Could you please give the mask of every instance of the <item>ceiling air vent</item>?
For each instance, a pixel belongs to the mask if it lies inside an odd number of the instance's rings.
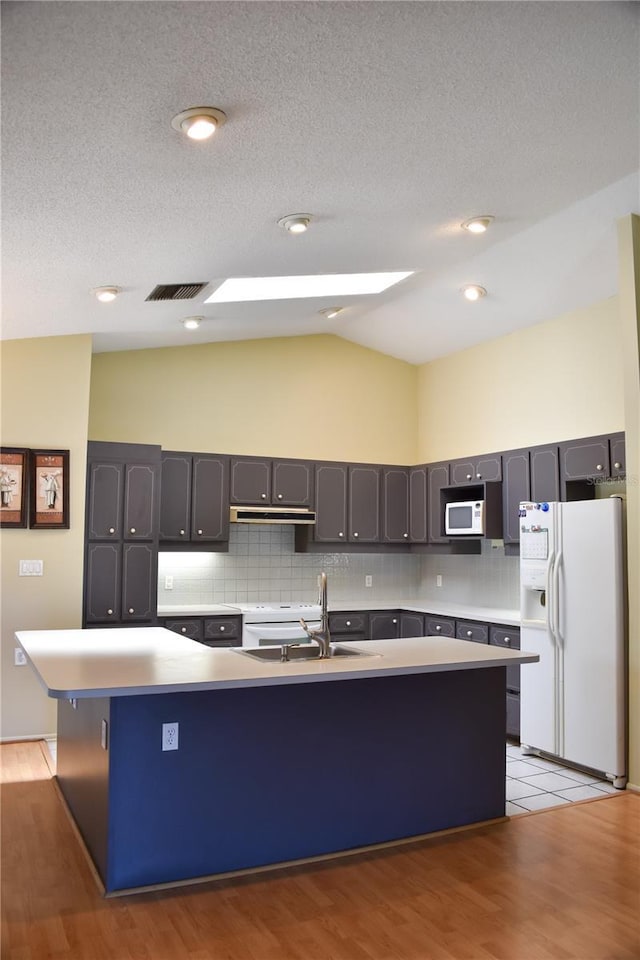
[[[188,300],[193,300],[207,284],[207,282],[202,283],[194,283],[172,284],[157,285],[146,298],[146,301],[165,301]]]

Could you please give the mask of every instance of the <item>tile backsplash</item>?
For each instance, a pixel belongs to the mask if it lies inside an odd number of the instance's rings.
[[[502,549],[493,549],[487,541],[480,556],[437,556],[389,554],[348,554],[342,553],[308,554],[294,552],[294,528],[289,526],[231,524],[229,553],[184,553],[168,552],[159,554],[158,605],[180,605],[241,602],[314,601],[317,595],[317,577],[321,570],[327,571],[331,601],[386,602],[451,602],[516,609],[518,605],[518,557],[505,557]],[[166,589],[166,577],[172,577],[173,589]],[[372,588],[365,587],[366,576],[372,577]],[[438,573],[442,578],[443,587],[435,587]]]

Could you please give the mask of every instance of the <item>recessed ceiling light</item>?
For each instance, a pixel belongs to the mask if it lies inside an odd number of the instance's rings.
[[[301,234],[307,231],[312,218],[310,214],[293,214],[283,217],[277,221],[278,225],[282,227],[292,234]]]
[[[186,318],[181,321],[186,329],[190,330],[194,330],[198,328],[203,318],[194,316]]]
[[[221,285],[204,303],[270,300],[337,297],[379,293],[412,274],[414,271],[400,272],[318,275],[275,277],[231,278],[224,281]]]
[[[328,319],[332,319],[338,315],[345,308],[339,307],[333,307],[320,310],[319,313]]]
[[[113,286],[104,286],[93,289],[93,293],[99,301],[104,303],[111,302],[116,298],[120,291],[119,287]]]
[[[196,140],[202,140],[207,139],[213,135],[219,127],[225,123],[227,118],[224,112],[217,108],[211,107],[194,107],[183,111],[174,117],[171,122],[172,127],[178,131],[184,133],[190,138]]]
[[[479,285],[471,284],[462,288],[462,293],[466,299],[473,302],[478,300],[485,296],[487,292],[485,288]]]
[[[485,232],[494,219],[494,217],[489,215],[483,215],[483,216],[471,218],[462,223],[461,226],[468,231],[475,234],[481,234]]]

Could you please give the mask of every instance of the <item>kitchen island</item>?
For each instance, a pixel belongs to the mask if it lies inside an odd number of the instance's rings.
[[[507,664],[535,662],[538,657],[441,636],[348,644],[366,656],[319,661],[262,663],[229,649],[211,649],[160,628],[17,632],[16,637],[49,696],[58,699],[58,783],[108,894],[323,856],[505,816],[505,741],[504,672]],[[177,749],[163,750],[163,723],[177,728]]]

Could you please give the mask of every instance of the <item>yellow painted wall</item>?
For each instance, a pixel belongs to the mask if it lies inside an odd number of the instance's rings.
[[[29,667],[14,667],[14,632],[19,629],[77,628],[81,626],[86,455],[91,356],[91,336],[82,336],[4,341],[0,356],[1,388],[1,433],[3,445],[36,449],[68,449],[70,453],[70,530],[2,529],[0,537],[2,609],[1,618],[1,667],[2,719],[0,734],[3,739],[56,734],[55,702],[47,697]],[[18,577],[19,559],[40,559],[44,561],[44,577]]]
[[[422,365],[419,369],[418,402],[418,459],[424,463],[623,430],[625,424],[621,326],[617,297],[594,305]]]
[[[94,355],[92,369],[89,437],[94,440],[160,443],[164,448],[227,453],[399,463],[415,463],[417,426],[417,367],[330,335],[313,336],[230,342]]]

